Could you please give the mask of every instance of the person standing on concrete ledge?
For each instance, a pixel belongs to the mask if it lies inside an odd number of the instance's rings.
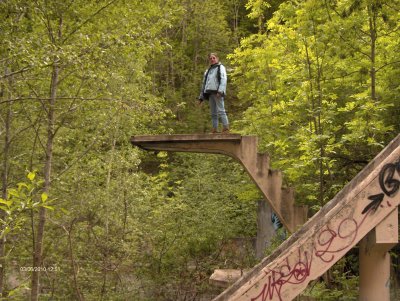
[[[222,133],[229,133],[229,123],[227,115],[225,110],[224,103],[224,98],[226,94],[227,78],[226,68],[219,62],[218,54],[214,53],[210,53],[208,57],[210,65],[204,74],[201,89],[198,99],[200,106],[205,99],[209,101],[212,123],[212,133],[218,133],[218,128],[219,118],[221,121],[223,126]]]

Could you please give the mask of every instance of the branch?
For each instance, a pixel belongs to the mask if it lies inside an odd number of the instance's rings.
[[[21,69],[20,70],[5,74],[6,75],[0,76],[0,79],[4,79],[14,75],[17,74],[22,73],[28,70],[29,70],[30,67],[28,66],[26,66]]]
[[[347,41],[346,39],[339,31],[336,27],[337,26],[333,26],[333,27],[335,31],[339,36],[340,39],[344,42],[352,49],[355,51],[360,53],[370,59],[371,59],[370,55],[366,53],[365,53],[358,48],[353,46],[348,39]],[[327,11],[328,16],[330,21],[332,21],[331,14],[330,16],[329,9],[330,9],[336,13],[340,18],[342,18],[341,14],[337,11],[333,8],[335,7],[329,5],[326,0],[325,1],[325,7]]]
[[[63,39],[62,43],[64,43],[74,34],[79,30],[86,24],[90,21],[97,15],[102,11],[104,10],[111,5],[118,1],[119,0],[112,0],[104,6],[99,9],[87,19],[79,25],[70,33]]]
[[[376,69],[376,73],[377,72],[382,69],[390,65],[400,63],[400,61],[393,61],[395,62],[391,62],[387,63]]]
[[[124,100],[112,98],[93,98],[73,97],[57,97],[58,100],[73,100],[92,101],[109,101],[113,102],[122,101]],[[50,99],[50,98],[30,97],[19,97],[15,98],[6,100],[0,102],[0,105],[12,102],[23,101],[28,100],[47,101],[51,100]]]
[[[84,158],[95,145],[98,141],[98,137],[96,135],[93,140],[83,152],[77,157],[70,162],[68,166],[67,166],[55,176],[55,179],[59,179],[63,174],[67,172],[78,163],[83,158]],[[113,124],[112,118],[109,118],[107,123],[103,126],[103,128],[107,128],[111,125]]]

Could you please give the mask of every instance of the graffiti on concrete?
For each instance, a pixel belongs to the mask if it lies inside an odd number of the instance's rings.
[[[381,189],[383,193],[376,194],[368,197],[371,202],[366,206],[362,212],[364,214],[370,211],[374,212],[380,207],[382,202],[386,194],[389,197],[393,197],[398,191],[400,186],[400,182],[398,178],[396,180],[395,175],[400,176],[400,160],[395,163],[390,163],[385,165],[380,172],[379,177],[379,184]],[[387,205],[391,207],[390,202],[387,202]]]
[[[260,293],[251,299],[251,301],[265,301],[274,299],[283,300],[282,292],[285,285],[297,285],[306,281],[310,273],[313,261],[318,259],[324,263],[328,263],[334,261],[336,255],[350,248],[354,243],[358,236],[358,231],[369,215],[374,213],[382,204],[385,196],[392,197],[396,194],[400,187],[400,160],[395,163],[386,164],[379,173],[379,184],[383,193],[369,196],[368,200],[372,201],[362,210],[362,218],[358,221],[352,217],[345,218],[338,223],[333,228],[328,224],[323,227],[314,238],[309,247],[305,246],[306,250],[298,249],[297,257],[290,254],[273,268],[268,268],[264,269],[266,281]],[[391,206],[389,201],[387,201],[387,207]],[[334,246],[340,246],[339,248]]]
[[[281,291],[283,287],[287,284],[299,284],[305,281],[310,274],[311,265],[312,261],[312,255],[305,251],[304,250],[303,255],[299,249],[298,254],[298,261],[291,263],[289,261],[289,257],[287,257],[283,263],[276,268],[269,271],[265,271],[268,280],[259,295],[251,299],[252,301],[261,300],[263,301],[270,300],[276,295],[281,301]]]
[[[267,280],[260,294],[250,300],[253,301],[264,301],[271,300],[275,297],[282,301],[282,290],[285,285],[296,285],[304,282],[310,274],[312,264],[314,259],[318,259],[325,263],[331,262],[335,259],[335,255],[349,248],[357,238],[358,230],[367,218],[368,214],[358,222],[353,218],[345,218],[339,223],[337,229],[331,229],[328,224],[319,232],[315,239],[311,248],[311,252],[307,250],[302,251],[298,250],[298,254],[296,259],[291,263],[289,257],[293,258],[290,254],[275,269],[264,270]],[[333,241],[341,240],[339,249],[333,247]]]

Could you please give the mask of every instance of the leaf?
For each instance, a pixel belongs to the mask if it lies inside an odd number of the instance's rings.
[[[7,211],[8,209],[8,207],[0,205],[0,209],[4,211]]]
[[[10,200],[8,201],[0,198],[0,203],[4,204],[8,207],[9,207],[12,205],[13,201]]]
[[[31,181],[33,181],[36,175],[35,172],[29,172],[27,176],[27,178]]]
[[[47,209],[55,211],[53,210],[55,209],[51,206],[46,205],[43,205],[41,206]]]
[[[25,183],[21,183],[23,182],[17,184],[19,190],[21,190],[23,188],[29,189],[29,186]]]
[[[9,196],[17,197],[18,198],[20,196],[18,192],[14,189],[9,189],[8,192]]]
[[[43,203],[46,202],[46,201],[48,198],[47,192],[46,194],[45,192],[41,194],[41,199]]]
[[[61,208],[61,210],[64,214],[69,215],[70,213],[71,212],[64,208]]]

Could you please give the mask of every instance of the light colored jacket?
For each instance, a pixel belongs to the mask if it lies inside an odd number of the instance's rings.
[[[219,92],[222,96],[226,96],[227,77],[226,68],[220,63],[212,65],[205,71],[203,78],[199,99],[202,100],[209,98],[204,94],[210,94]]]

